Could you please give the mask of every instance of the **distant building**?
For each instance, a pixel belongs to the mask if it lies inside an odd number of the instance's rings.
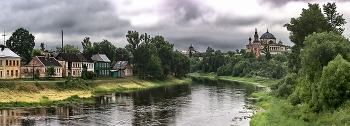
[[[20,63],[21,57],[16,54],[8,48],[2,45],[0,51],[0,78],[3,79],[10,79],[19,78],[20,76]]]
[[[260,40],[257,32],[257,28],[255,28],[255,31],[254,38],[253,42],[251,42],[252,40],[249,36],[249,42],[247,46],[246,44],[246,52],[254,52],[254,54],[257,58],[258,57],[263,54],[262,51],[264,47],[265,43],[266,44],[269,46],[269,50],[271,55],[275,55],[283,52],[284,50],[285,52],[285,44],[284,46],[281,40],[280,40],[277,44],[276,39],[273,34],[269,33],[268,29],[267,32],[263,34],[260,38]]]

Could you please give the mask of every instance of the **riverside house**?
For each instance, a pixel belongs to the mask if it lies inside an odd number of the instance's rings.
[[[109,76],[110,74],[110,64],[111,62],[105,54],[96,54],[91,57],[91,58],[94,62],[94,71],[97,75],[98,76]]]
[[[0,51],[0,78],[3,79],[10,79],[19,78],[20,76],[20,63],[21,57],[16,54],[8,48],[2,45]]]
[[[56,58],[61,65],[62,65],[63,69],[62,77],[80,77],[81,75],[82,64],[77,54],[69,53],[60,53]]]
[[[124,77],[133,76],[132,66],[131,65],[129,61],[117,61],[115,65],[114,65],[112,70],[114,70],[118,72],[118,77]]]
[[[23,67],[21,67],[21,77],[24,78],[29,78],[33,77],[33,73],[39,75],[39,77],[49,77],[47,73],[47,71],[48,67],[53,66],[54,66],[55,71],[56,75],[51,77],[62,77],[62,71],[63,73],[62,65],[53,57],[49,57],[47,54],[47,57],[41,56],[35,56],[28,64]],[[34,69],[34,73],[33,71]]]
[[[86,54],[77,54],[77,55],[79,59],[82,63],[81,72],[83,69],[83,65],[86,65],[87,69],[87,71],[91,71],[94,72],[94,61],[92,60],[90,55]]]

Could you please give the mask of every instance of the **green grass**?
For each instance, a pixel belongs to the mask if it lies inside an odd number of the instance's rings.
[[[213,79],[221,79],[237,81],[246,82],[254,83],[258,83],[264,86],[269,86],[273,84],[278,83],[279,80],[267,78],[261,77],[258,76],[249,78],[245,77],[240,77],[224,76],[216,76],[216,73],[189,73],[188,76],[198,77],[202,76],[203,77],[207,77]]]

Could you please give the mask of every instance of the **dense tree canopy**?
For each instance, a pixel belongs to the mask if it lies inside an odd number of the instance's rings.
[[[10,48],[12,51],[16,53],[20,56],[21,56],[22,61],[26,62],[27,63],[31,61],[31,53],[35,45],[35,41],[34,43],[35,38],[30,32],[23,28],[20,28],[13,32],[11,36],[6,42],[6,46]]]

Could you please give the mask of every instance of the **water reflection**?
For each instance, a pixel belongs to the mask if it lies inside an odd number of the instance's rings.
[[[249,118],[245,119],[239,117],[250,116],[250,114],[245,107],[251,103],[245,98],[257,89],[253,84],[245,84],[221,80],[213,80],[201,78],[192,78],[194,83],[187,84],[167,86],[138,91],[132,92],[122,92],[103,95],[94,97],[96,104],[72,104],[64,105],[52,108],[33,108],[23,109],[13,108],[1,110],[1,118],[0,125],[249,125]]]

